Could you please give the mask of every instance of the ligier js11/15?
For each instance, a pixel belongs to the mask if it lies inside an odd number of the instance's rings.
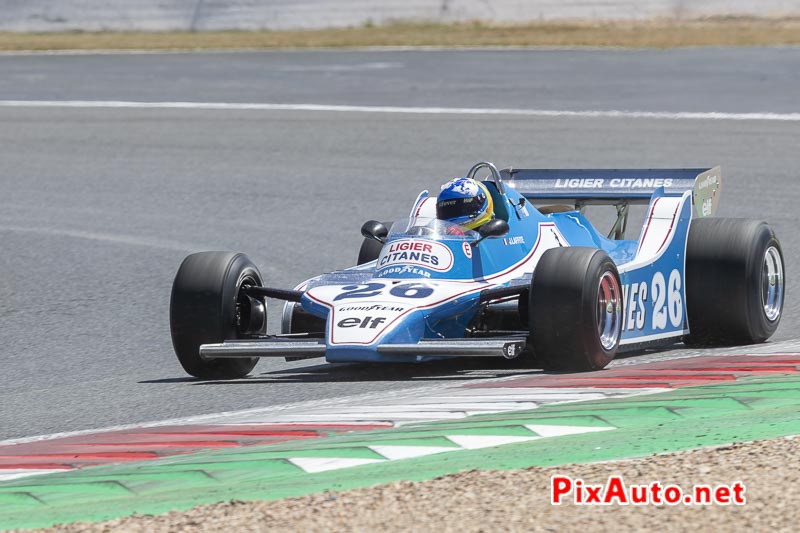
[[[423,191],[414,202],[408,218],[386,225],[371,220],[362,226],[363,241],[357,266],[312,278],[291,290],[266,287],[258,268],[242,253],[202,252],[188,256],[180,267],[173,285],[170,310],[172,341],[180,363],[189,374],[204,379],[230,379],[248,375],[260,357],[324,358],[331,362],[413,362],[445,357],[490,356],[519,358],[548,369],[576,371],[602,369],[621,351],[683,342],[693,345],[731,345],[763,342],[775,332],[783,310],[784,272],[781,245],[766,222],[714,217],[721,188],[721,169],[595,170],[497,170],[491,163],[478,163],[467,176],[487,173],[483,182],[494,204],[494,218],[473,231],[436,218],[436,198]],[[617,217],[608,235],[601,234],[583,214],[586,205],[615,205]],[[266,335],[267,298],[285,299],[281,335]],[[625,239],[630,204],[647,204],[648,209],[637,239]]]

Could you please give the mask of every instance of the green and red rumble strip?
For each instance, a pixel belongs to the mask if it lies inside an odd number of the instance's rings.
[[[36,470],[50,473],[0,481],[0,529],[43,526],[79,520],[97,521],[137,513],[157,513],[232,499],[274,499],[328,490],[342,490],[398,480],[422,480],[477,467],[507,469],[618,459],[727,443],[800,434],[800,354],[760,356],[708,356],[637,365],[623,365],[593,374],[529,375],[439,389],[428,399],[416,399],[407,405],[385,404],[383,410],[362,405],[362,415],[347,409],[323,409],[292,422],[269,420],[271,415],[261,415],[262,423],[166,425],[76,435],[0,445],[0,473],[27,475]],[[329,417],[341,422],[310,422],[302,418]],[[421,418],[433,422],[419,422],[410,414],[417,409]],[[483,412],[475,404],[488,406]]]
[[[281,443],[289,441],[317,438],[343,432],[364,431],[393,426],[387,423],[368,424],[267,424],[245,425],[181,425],[146,427],[133,429],[92,433],[0,446],[0,480],[22,477],[26,474],[36,474],[38,470],[53,471],[68,470],[105,464],[116,464],[154,459],[206,450]]]
[[[796,374],[800,363],[800,354],[779,354],[765,356],[743,355],[695,357],[638,365],[618,366],[599,372],[572,374],[549,374],[515,378],[511,381],[488,384],[465,385],[469,387],[482,388],[495,386],[505,388],[530,387],[553,387],[560,388],[583,387],[610,388],[673,388],[729,382],[748,376],[776,374]]]

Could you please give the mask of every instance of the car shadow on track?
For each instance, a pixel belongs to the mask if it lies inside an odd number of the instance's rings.
[[[508,361],[491,358],[477,358],[468,360],[427,362],[419,364],[369,364],[365,363],[347,364],[325,363],[311,366],[269,371],[242,379],[209,381],[190,378],[170,378],[140,381],[139,383],[174,383],[185,382],[195,385],[239,385],[277,383],[362,382],[403,381],[421,383],[435,381],[448,382],[498,378],[519,375],[543,374],[543,370],[523,368]]]
[[[197,379],[189,376],[184,377],[180,377],[166,378],[146,380],[141,380],[136,383],[143,384],[164,384],[179,383],[194,382],[198,381]]]
[[[186,383],[192,385],[233,385],[295,383],[399,382],[420,383],[439,381],[443,383],[473,380],[482,380],[516,376],[575,374],[571,372],[544,371],[528,360],[508,360],[488,357],[479,358],[444,360],[421,363],[322,363],[309,366],[269,371],[239,379],[229,380],[202,380],[186,376],[139,381],[143,384],[157,384]],[[657,352],[660,350],[639,350],[616,355],[618,359],[626,359]]]

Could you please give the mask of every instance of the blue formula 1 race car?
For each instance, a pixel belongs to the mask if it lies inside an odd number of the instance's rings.
[[[265,287],[259,269],[242,253],[202,252],[188,256],[179,268],[172,290],[170,315],[173,344],[180,363],[189,374],[204,379],[231,379],[248,375],[260,357],[282,356],[290,360],[324,356],[328,362],[416,362],[446,357],[497,356],[555,370],[576,371],[603,369],[619,352],[682,342],[693,345],[733,345],[763,342],[775,332],[782,315],[784,291],[783,257],[779,241],[766,222],[740,219],[714,218],[721,188],[721,168],[636,170],[498,170],[490,163],[479,163],[469,171],[468,178],[487,173],[481,185],[491,196],[494,217],[474,231],[436,217],[436,199],[423,190],[414,203],[409,216],[388,226],[376,221],[365,222],[358,266],[313,277],[291,290]],[[616,220],[608,234],[601,234],[584,215],[585,208],[599,203],[616,207]],[[285,299],[281,335],[266,335],[267,298]],[[637,239],[624,239],[631,204],[648,205]]]

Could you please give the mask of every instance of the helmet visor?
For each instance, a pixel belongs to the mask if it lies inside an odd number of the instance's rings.
[[[464,217],[474,217],[479,214],[484,204],[486,199],[484,194],[480,194],[474,197],[459,198],[443,200],[437,203],[437,218],[444,220],[452,220]]]

